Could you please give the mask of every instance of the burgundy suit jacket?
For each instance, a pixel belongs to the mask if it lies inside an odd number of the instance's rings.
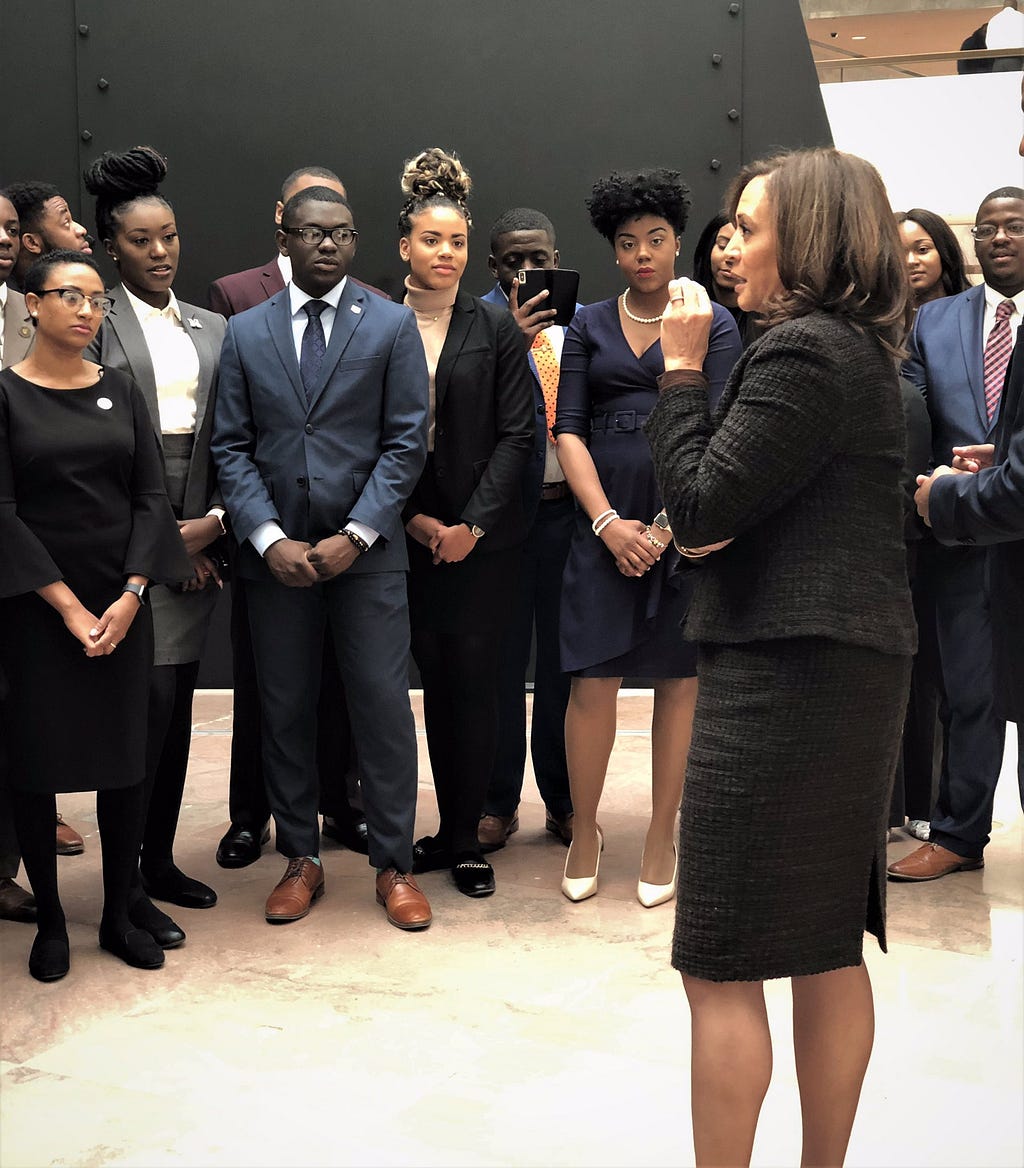
[[[210,309],[228,318],[264,302],[282,290],[284,284],[276,258],[261,266],[225,276],[211,284],[208,295]],[[366,284],[350,276],[353,283],[387,300],[391,299],[385,292],[373,286]]]

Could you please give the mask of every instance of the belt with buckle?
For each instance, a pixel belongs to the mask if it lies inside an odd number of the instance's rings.
[[[570,493],[567,482],[563,481],[559,482],[547,483],[542,484],[541,493],[540,497],[542,501],[555,501],[567,498]]]
[[[625,410],[594,415],[592,419],[591,426],[593,432],[624,433],[633,432],[641,428],[650,415],[646,413],[639,413],[635,410]]]

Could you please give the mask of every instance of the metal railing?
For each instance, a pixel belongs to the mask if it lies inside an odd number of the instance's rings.
[[[998,49],[956,50],[885,56],[853,56],[814,60],[820,83],[830,83],[828,78],[821,76],[824,70],[840,70],[839,82],[844,80],[842,73],[843,69],[887,68],[899,71],[902,75],[914,77],[925,75],[909,70],[905,66],[917,64],[934,64],[946,61],[969,61],[1019,57],[1024,59],[1024,46],[1016,48]]]

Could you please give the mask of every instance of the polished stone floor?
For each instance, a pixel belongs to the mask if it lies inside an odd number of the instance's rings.
[[[673,907],[645,910],[633,898],[648,801],[650,697],[644,693],[620,697],[620,730],[601,814],[607,842],[598,897],[574,906],[558,893],[564,850],[543,828],[543,809],[528,779],[518,834],[496,858],[498,895],[475,902],[459,896],[442,872],[422,878],[436,917],[427,933],[404,934],[386,924],[365,860],[330,843],[324,849],[328,893],[304,922],[271,928],[262,919],[263,900],[284,869],[271,850],[250,869],[226,873],[213,860],[225,820],[230,694],[208,693],[197,699],[193,757],[177,849],[181,867],[217,887],[221,902],[211,911],[174,911],[189,937],[158,972],[134,971],[98,949],[99,849],[92,795],[62,796],[60,809],[86,836],[86,854],[59,862],[72,946],[72,971],[62,982],[40,986],[26,972],[32,928],[0,921],[0,1166],[420,1166],[662,1166],[693,1164],[688,1112],[688,1015],[677,977],[667,964]],[[848,1158],[849,1166],[1020,1166],[1024,1161],[1024,1026],[1022,1022],[1024,831],[1010,746],[997,798],[998,822],[984,869],[923,885],[890,885],[890,955],[867,949],[876,992],[878,1035]],[[777,1060],[754,1155],[756,1165],[793,1165],[799,1161],[799,1125],[785,982],[767,986]],[[433,828],[433,797],[421,738],[421,830]],[[903,838],[888,849],[893,859],[917,844]]]

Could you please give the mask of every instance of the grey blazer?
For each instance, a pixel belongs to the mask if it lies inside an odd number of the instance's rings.
[[[197,391],[195,441],[187,479],[182,519],[204,517],[210,506],[221,503],[210,447],[220,350],[227,324],[219,314],[178,300],[185,329],[199,356],[200,373]],[[106,319],[86,354],[106,367],[118,368],[134,378],[143,393],[158,437],[160,433],[159,409],[154,371],[144,335],[122,285],[108,289],[107,293],[114,301],[114,311]]]
[[[34,340],[34,331],[27,320],[28,312],[23,295],[12,288],[8,288],[6,309],[4,318],[2,367],[7,368],[23,360],[31,348]]]

